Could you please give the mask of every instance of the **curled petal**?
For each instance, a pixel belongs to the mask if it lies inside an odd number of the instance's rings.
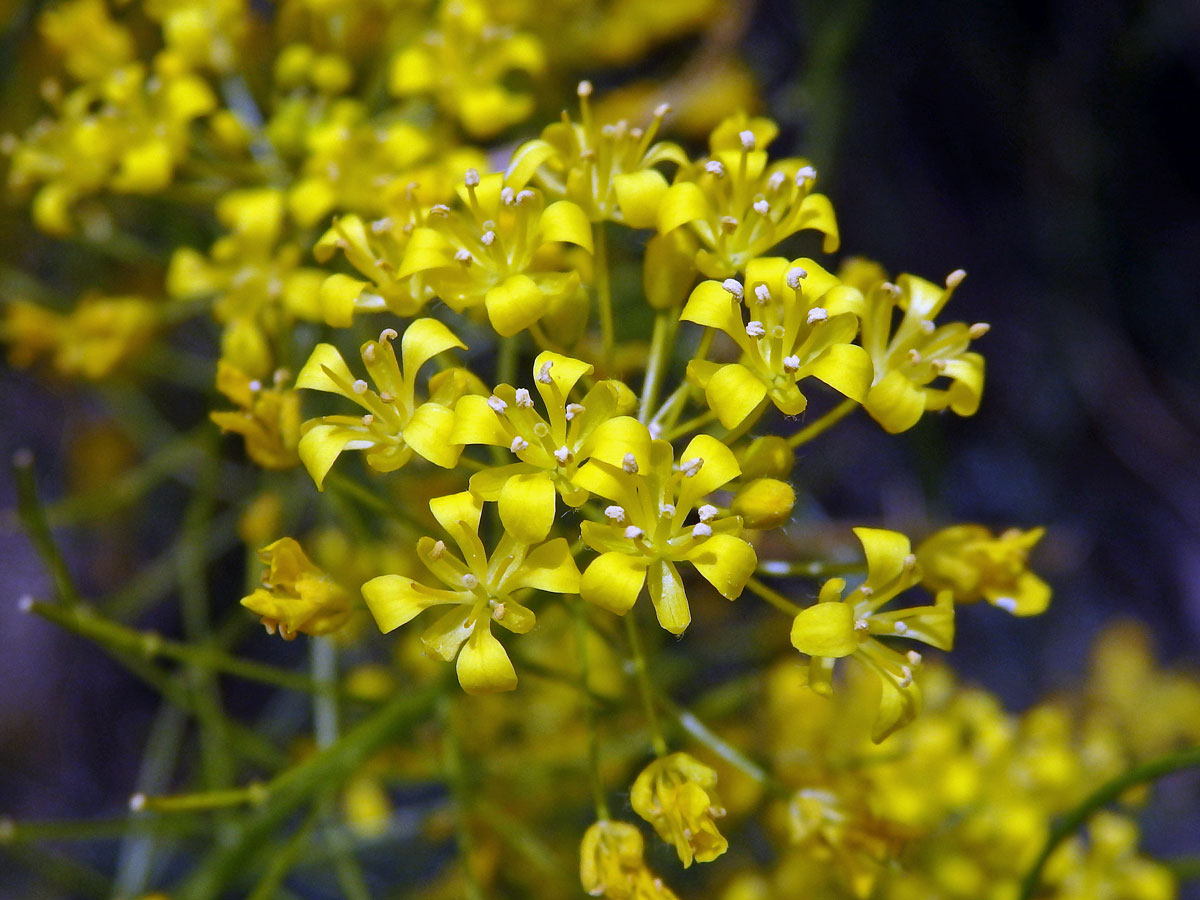
[[[539,224],[540,237],[543,242],[566,242],[575,244],[589,253],[593,252],[593,245],[591,225],[581,207],[570,201],[563,200],[550,204],[543,212]]]
[[[647,583],[651,599],[661,626],[670,633],[678,635],[685,631],[691,620],[690,610],[681,576],[672,562],[659,560],[652,563],[647,571]]]
[[[451,348],[466,349],[466,345],[441,322],[431,318],[422,318],[414,321],[406,328],[401,339],[402,358],[405,377],[411,381],[415,378],[420,367],[437,355]]]
[[[485,624],[480,622],[459,652],[456,667],[459,683],[467,694],[484,694],[514,690],[517,684],[517,676],[504,647]]]
[[[516,580],[516,587],[528,587],[553,593],[566,594],[578,594],[581,589],[581,576],[573,557],[568,544],[564,538],[557,538],[535,548],[527,556]]]
[[[892,369],[879,382],[872,386],[867,394],[864,406],[868,413],[888,432],[894,434],[903,432],[915,425],[925,410],[925,395],[900,371]]]
[[[838,602],[825,602],[816,604],[803,610],[794,617],[791,633],[791,643],[800,652],[813,657],[838,658],[850,655],[858,649],[859,643],[854,627],[854,610],[849,604]]]
[[[300,388],[341,394],[345,395],[355,379],[337,348],[327,343],[319,343],[313,350],[297,378],[295,387]]]
[[[716,588],[721,595],[731,600],[739,596],[757,565],[757,556],[752,546],[744,540],[729,534],[714,534],[689,553],[687,558],[702,576]]]
[[[690,222],[706,218],[709,212],[709,204],[703,192],[698,185],[690,182],[680,182],[671,186],[663,196],[658,210],[657,223],[659,232],[665,234]]]
[[[825,353],[810,367],[810,373],[814,376],[849,398],[861,402],[865,399],[870,388],[873,374],[873,364],[868,354],[862,347],[847,343],[840,343],[830,346]]]

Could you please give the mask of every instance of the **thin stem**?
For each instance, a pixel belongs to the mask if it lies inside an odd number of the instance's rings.
[[[836,424],[856,409],[860,405],[856,400],[847,399],[804,428],[790,436],[787,440],[790,447],[794,448],[805,444],[819,436]]]
[[[674,317],[670,311],[661,311],[656,314],[641,396],[638,418],[644,425],[650,421],[666,370],[670,360],[670,337]]]
[[[474,844],[470,831],[468,808],[470,801],[463,752],[454,720],[452,701],[447,697],[443,697],[437,706],[443,729],[443,767],[453,800],[459,861],[463,876],[465,900],[485,900],[485,895],[479,882],[472,863]]]
[[[802,608],[795,604],[754,577],[747,579],[746,587],[754,593],[787,615],[793,617],[801,612]]]
[[[44,509],[38,494],[33,466],[34,461],[32,452],[23,448],[15,453],[12,460],[13,476],[17,491],[18,515],[22,524],[38,555],[49,570],[55,589],[56,598],[67,608],[80,605],[81,598],[64,559],[54,541],[47,522]]]
[[[571,605],[575,626],[575,633],[579,666],[579,681],[583,697],[585,724],[588,735],[588,769],[594,804],[598,820],[606,820],[610,818],[600,769],[599,746],[593,703],[590,698],[589,676],[590,672],[587,642],[589,630],[583,600],[577,597]]]
[[[677,704],[660,692],[656,697],[659,706],[670,715],[677,725],[704,746],[759,784],[768,785],[772,780],[768,772],[738,749],[719,736],[689,710]]]
[[[756,568],[757,574],[776,577],[804,577],[819,578],[862,573],[866,572],[866,564],[862,561],[843,563],[817,560],[810,561],[761,560]]]
[[[278,890],[287,874],[298,862],[302,854],[308,847],[308,842],[319,817],[319,811],[314,808],[290,837],[281,849],[270,856],[266,872],[248,896],[248,900],[274,900],[278,895]]]
[[[770,397],[764,397],[760,402],[740,424],[726,433],[721,439],[727,446],[731,446],[751,429],[760,419],[770,404]]]
[[[1058,845],[1077,831],[1099,809],[1110,804],[1132,787],[1148,782],[1152,782],[1177,771],[1189,768],[1200,767],[1200,746],[1172,753],[1133,767],[1103,784],[1054,825],[1038,857],[1022,882],[1019,900],[1030,900],[1037,889],[1044,867]]]
[[[697,430],[712,421],[716,419],[717,415],[715,411],[708,409],[683,423],[670,429],[665,436],[666,440],[671,441]]]
[[[634,616],[631,612],[624,616],[628,639],[630,653],[642,698],[654,752],[656,756],[661,758],[668,753],[668,746],[655,710],[654,691],[649,677],[646,659],[642,646],[638,625]]]
[[[260,782],[253,782],[244,787],[184,794],[149,797],[143,794],[135,794],[129,803],[134,812],[150,812],[166,814],[219,810],[245,806],[260,806],[268,797],[268,787]]]
[[[593,258],[598,315],[600,322],[603,352],[603,374],[610,377],[613,373],[615,345],[615,334],[608,255],[606,226],[604,221],[593,223]]]

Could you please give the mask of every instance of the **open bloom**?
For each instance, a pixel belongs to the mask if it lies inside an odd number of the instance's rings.
[[[423,226],[415,229],[407,243],[397,279],[422,272],[433,292],[456,311],[483,308],[496,333],[511,337],[541,319],[554,301],[575,293],[580,285],[578,272],[556,269],[546,251],[563,241],[593,252],[591,227],[581,207],[565,199],[546,205],[540,191],[528,188],[517,191],[504,185],[503,174],[480,175],[471,169],[459,189],[462,209],[439,205],[432,207]]]
[[[699,245],[694,257],[698,269],[709,278],[729,278],[742,271],[750,261],[765,254],[784,239],[805,228],[824,233],[824,252],[836,251],[839,241],[833,207],[826,196],[812,192],[817,172],[803,158],[784,159],[769,165],[766,147],[778,131],[773,122],[740,116],[725,120],[710,136],[711,156],[681,170],[659,205],[657,227],[663,236],[681,229]]]
[[[534,362],[534,385],[543,402],[546,416],[537,413],[529,390],[499,384],[491,396],[466,395],[455,406],[455,425],[450,439],[457,444],[484,444],[508,448],[519,462],[491,468],[471,476],[470,491],[488,501],[499,501],[499,512],[506,527],[519,535],[530,530],[545,532],[554,519],[556,491],[570,507],[578,507],[588,499],[588,491],[575,482],[576,473],[599,443],[622,444],[622,437],[641,427],[631,417],[619,415],[632,407],[634,396],[624,384],[616,381],[599,381],[575,403],[568,397],[580,379],[594,370],[592,365],[546,350]]]
[[[418,542],[417,555],[429,571],[446,587],[438,589],[399,575],[383,575],[363,584],[363,595],[381,631],[386,633],[406,623],[431,606],[448,605],[454,607],[423,632],[422,640],[428,652],[446,662],[457,657],[457,675],[464,690],[471,694],[513,690],[518,680],[508,655],[489,627],[493,621],[515,634],[525,634],[535,625],[535,614],[516,598],[529,589],[565,594],[578,593],[581,578],[564,537],[544,542],[550,526],[533,542],[523,541],[508,532],[502,536],[490,558],[477,532],[484,502],[467,492],[432,499],[429,509],[463,554],[457,557],[443,541],[425,537]]]
[[[297,541],[289,537],[285,537],[260,550],[257,556],[268,567],[263,576],[263,585],[241,601],[242,605],[259,615],[269,634],[277,630],[285,640],[293,640],[300,631],[315,636],[338,630],[350,616],[349,597],[343,589],[309,559]]]
[[[715,820],[726,813],[713,792],[717,782],[717,772],[686,753],[678,752],[656,760],[640,773],[632,786],[630,800],[635,811],[653,826],[662,839],[674,845],[684,868],[690,867],[693,861],[706,862],[714,860],[728,849],[728,842],[717,828]]]
[[[258,379],[253,379],[222,358],[217,365],[216,388],[239,408],[210,412],[210,419],[223,430],[243,435],[247,454],[256,464],[268,469],[287,469],[300,463],[297,450],[300,434],[300,399],[295,390],[283,387],[287,373],[278,372],[273,386],[266,387]]]
[[[908,538],[902,534],[879,529],[857,528],[853,530],[863,545],[869,570],[865,582],[845,595],[845,580],[832,578],[821,587],[818,602],[795,615],[791,631],[791,642],[798,651],[812,657],[809,676],[811,688],[821,693],[831,693],[831,678],[835,660],[853,655],[880,676],[883,687],[872,736],[877,742],[912,719],[918,711],[922,697],[913,675],[922,658],[915,650],[902,654],[881,642],[880,637],[894,637],[919,641],[942,650],[950,650],[954,635],[954,610],[951,592],[939,592],[935,605],[879,612],[883,605],[920,581],[920,572]]]
[[[429,379],[429,402],[416,404],[415,378],[419,369],[434,356],[451,348],[465,349],[465,345],[441,322],[429,318],[412,321],[401,339],[402,369],[391,342],[398,336],[393,329],[384,329],[378,341],[367,341],[361,348],[361,357],[376,387],[373,391],[366,381],[354,377],[338,350],[330,344],[317,344],[297,379],[296,387],[339,394],[364,408],[365,416],[330,415],[305,422],[298,453],[317,486],[321,490],[326,474],[344,450],[364,450],[369,467],[381,472],[391,472],[407,464],[414,453],[446,469],[455,466],[462,448],[449,440],[453,424],[452,404],[472,386],[471,377],[462,369],[448,369]]]
[[[758,562],[753,547],[741,537],[741,518],[721,513],[718,508],[702,500],[741,474],[735,456],[724,444],[705,434],[692,438],[676,465],[670,443],[650,439],[644,428],[641,442],[597,447],[590,462],[576,475],[576,483],[613,503],[604,510],[606,523],[584,522],[581,529],[584,542],[600,554],[585,570],[580,594],[586,600],[621,615],[630,609],[646,585],[661,626],[671,633],[682,634],[692,619],[678,563],[687,561],[728,600],[738,597]],[[695,507],[698,520],[689,524],[686,520]]]
[[[917,547],[917,556],[923,571],[923,584],[932,591],[951,590],[957,602],[971,602],[983,598],[991,604],[1019,616],[1037,615],[1046,610],[1052,592],[1048,584],[1027,568],[1028,554],[1046,532],[1041,527],[1025,531],[1010,529],[995,537],[982,525],[965,524],[950,527],[933,534]]]
[[[700,360],[689,363],[687,377],[704,388],[707,401],[726,429],[738,426],[767,398],[786,415],[799,415],[808,405],[798,382],[813,376],[860,403],[867,394],[873,372],[870,358],[864,349],[852,343],[858,331],[863,298],[857,289],[844,284],[810,259],[760,258],[747,263],[745,286],[733,279],[704,281],[692,293],[679,318],[724,331],[737,345],[742,354],[739,362],[724,364]]]

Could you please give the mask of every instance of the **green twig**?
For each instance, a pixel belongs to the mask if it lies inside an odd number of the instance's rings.
[[[654,690],[649,677],[646,659],[641,643],[639,628],[632,611],[624,616],[631,659],[642,698],[653,749],[656,756],[661,758],[669,752],[655,709]]]
[[[12,470],[17,493],[18,513],[21,522],[38,555],[49,570],[55,590],[55,594],[60,603],[67,607],[76,606],[82,601],[65,561],[53,539],[38,495],[33,465],[34,461],[32,452],[23,448],[15,453],[12,460]]]
[[[804,428],[790,436],[787,440],[790,447],[795,448],[807,443],[824,433],[860,406],[857,401],[847,399],[826,413]]]

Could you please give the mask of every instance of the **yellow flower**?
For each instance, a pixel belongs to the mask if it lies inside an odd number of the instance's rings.
[[[147,15],[161,24],[164,41],[168,47],[191,67],[206,67],[220,73],[229,72],[237,63],[237,44],[244,34],[250,21],[246,0],[145,0],[143,8]]]
[[[268,469],[287,469],[300,463],[297,451],[300,434],[300,399],[295,390],[282,388],[283,373],[278,373],[273,387],[264,387],[260,381],[251,378],[224,359],[219,359],[217,368],[216,385],[219,391],[240,408],[235,411],[215,411],[210,413],[210,419],[223,430],[242,434],[247,454],[257,464]]]
[[[40,357],[52,357],[54,369],[65,377],[79,376],[91,380],[104,378],[134,356],[151,341],[160,321],[159,305],[140,297],[132,296],[110,297],[92,294],[84,297],[70,314],[62,315],[26,300],[14,300],[6,304],[0,336],[9,346],[9,362],[15,366],[28,366]]]
[[[614,503],[605,509],[606,523],[583,522],[581,535],[588,546],[601,553],[584,572],[581,594],[584,599],[620,615],[627,613],[646,585],[661,626],[675,635],[684,632],[692,618],[677,562],[688,562],[728,600],[738,597],[758,562],[753,547],[739,536],[743,526],[739,517],[723,514],[717,507],[702,500],[741,474],[735,457],[724,444],[705,434],[692,439],[675,465],[670,443],[651,439],[643,427],[640,436],[631,432],[626,443],[608,442],[593,449],[593,457],[577,474],[575,483]],[[699,502],[695,524],[684,521]]]
[[[690,867],[693,861],[709,862],[723,854],[728,848],[728,842],[719,832],[715,820],[726,814],[713,792],[717,781],[717,772],[686,753],[678,752],[656,760],[641,772],[632,786],[630,800],[633,809],[652,826],[663,840],[674,845],[684,868]]]
[[[746,265],[798,231],[811,228],[824,234],[824,252],[833,252],[838,247],[838,231],[832,207],[827,197],[812,192],[817,172],[802,158],[784,159],[769,165],[765,149],[778,131],[773,122],[741,116],[725,120],[710,136],[711,156],[681,170],[659,205],[657,228],[664,236],[682,228],[699,245],[694,258],[700,271],[709,278],[725,279],[745,270]]]
[[[984,600],[1018,616],[1038,615],[1045,610],[1051,598],[1050,586],[1027,568],[1028,554],[1043,536],[1045,529],[1041,527],[1025,531],[1010,528],[995,538],[985,526],[968,524],[949,527],[930,536],[918,546],[916,553],[923,571],[923,585],[932,591],[950,590],[958,603]]]
[[[376,390],[365,381],[354,377],[339,351],[331,344],[317,344],[297,379],[295,387],[338,394],[358,404],[367,414],[360,416],[331,415],[305,422],[298,452],[319,490],[331,466],[345,449],[365,451],[367,464],[378,472],[391,472],[405,465],[415,454],[447,469],[456,465],[462,447],[449,441],[455,417],[450,406],[464,393],[475,388],[472,375],[461,369],[448,369],[429,379],[429,401],[417,405],[415,380],[419,369],[434,356],[455,347],[465,350],[465,346],[442,322],[428,318],[412,321],[401,339],[402,370],[392,344],[398,333],[386,328],[377,340],[363,343],[360,354]]]
[[[733,279],[704,281],[692,293],[679,318],[726,332],[741,350],[741,362],[725,364],[699,360],[689,363],[687,377],[704,388],[707,401],[727,429],[740,425],[767,398],[786,415],[798,415],[807,408],[807,400],[797,383],[807,377],[815,377],[859,403],[866,397],[872,375],[871,360],[864,349],[852,343],[858,331],[863,296],[855,289],[845,285],[810,259],[761,258],[747,263],[745,286]]]
[[[258,615],[269,633],[275,633],[276,628],[285,640],[292,640],[301,632],[312,635],[321,635],[336,631],[346,622],[350,614],[349,599],[345,591],[309,559],[297,541],[289,537],[285,537],[258,551],[259,559],[268,567],[263,576],[263,586],[241,600],[242,605]]]
[[[476,473],[470,480],[470,491],[486,500],[499,502],[499,513],[507,529],[517,534],[542,531],[554,519],[556,490],[570,507],[580,507],[589,497],[588,491],[574,482],[577,471],[599,444],[618,442],[641,427],[634,419],[623,415],[635,402],[631,391],[620,381],[599,381],[577,402],[570,402],[570,394],[581,378],[592,373],[594,367],[578,360],[545,350],[534,361],[534,383],[546,410],[545,418],[536,411],[529,390],[499,384],[491,396],[468,395],[461,398],[455,406],[455,425],[450,439],[456,444],[483,444],[508,448],[519,461]]]
[[[62,55],[65,68],[78,81],[98,80],[132,60],[135,48],[132,35],[109,16],[107,3],[102,0],[69,0],[44,11],[38,21],[39,31],[53,49]]]
[[[564,112],[563,121],[547,126],[539,139],[527,142],[514,153],[506,174],[506,183],[515,189],[522,189],[534,178],[548,196],[568,199],[579,205],[593,222],[608,220],[622,223],[634,228],[652,228],[656,222],[659,204],[669,188],[667,180],[654,166],[662,161],[688,165],[686,154],[677,144],[653,141],[669,107],[660,105],[647,129],[631,127],[624,120],[601,126],[592,116],[589,103],[592,87],[586,80],[578,86],[581,110],[581,123],[574,123]]]
[[[592,896],[602,896],[611,900],[677,900],[676,896],[646,866],[643,858],[645,842],[637,828],[625,822],[602,820],[590,826],[585,833],[581,843],[580,858],[580,876],[583,889]]]
[[[989,327],[981,322],[970,326],[960,322],[937,326],[933,321],[965,275],[960,269],[948,276],[944,288],[913,275],[900,275],[894,284],[878,281],[866,291],[866,309],[863,315],[861,342],[873,360],[873,381],[863,407],[889,433],[899,433],[915,425],[925,411],[949,408],[961,416],[973,415],[978,409],[984,383],[984,358],[968,349],[970,342],[986,333]],[[893,329],[896,309],[903,315]],[[934,386],[943,378],[950,380],[948,386]]]
[[[592,252],[591,226],[581,208],[568,201],[558,201],[545,207],[541,193],[528,187],[518,192],[505,186],[500,173],[481,177],[473,170],[469,170],[459,191],[465,209],[433,206],[423,227],[415,229],[407,245],[398,278],[423,272],[435,294],[458,312],[483,306],[496,333],[509,337],[537,322],[547,311],[553,300],[576,293],[580,275],[550,268],[540,252],[559,242],[572,243]]]
[[[492,620],[516,634],[525,634],[535,625],[535,614],[516,598],[529,589],[572,595],[579,591],[580,575],[564,537],[546,541],[550,526],[532,543],[505,532],[489,559],[478,531],[483,502],[467,492],[432,499],[430,510],[461,551],[462,560],[447,548],[443,541],[422,537],[416,552],[428,570],[447,588],[434,588],[398,575],[378,576],[363,585],[363,595],[381,631],[386,633],[406,623],[431,606],[448,605],[455,607],[422,633],[422,640],[428,652],[447,662],[457,656],[456,669],[461,686],[469,694],[514,690],[518,678],[502,645],[491,632]]]
[[[829,579],[821,588],[818,603],[796,614],[791,631],[792,646],[811,657],[809,685],[820,693],[829,693],[835,660],[853,655],[877,674],[884,685],[871,737],[877,742],[912,719],[920,709],[921,695],[913,675],[922,658],[913,650],[904,655],[881,642],[879,637],[896,637],[923,642],[939,649],[950,650],[954,635],[954,610],[951,592],[939,592],[935,605],[879,612],[881,606],[920,581],[921,574],[907,537],[897,532],[867,528],[853,529],[863,545],[869,573],[863,584],[843,596],[846,585],[842,578]]]
[[[389,76],[391,94],[401,97],[432,94],[440,108],[459,121],[470,136],[477,139],[491,137],[511,125],[526,119],[533,110],[533,97],[511,90],[503,83],[511,73],[522,72],[537,76],[545,66],[541,43],[533,35],[499,27],[489,16],[488,6],[478,0],[459,0],[440,4],[437,30],[401,50],[392,61]]]

